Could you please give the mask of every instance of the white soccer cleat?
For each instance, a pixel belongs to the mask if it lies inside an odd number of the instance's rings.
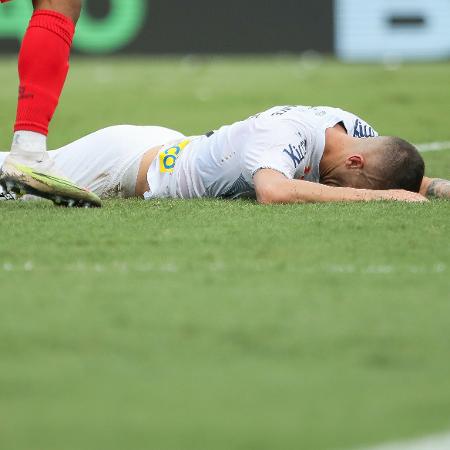
[[[40,162],[35,160],[36,154],[23,152],[19,155],[9,154],[5,160],[0,171],[0,184],[5,192],[9,194],[13,193],[21,195],[27,194],[44,198],[51,200],[57,205],[71,207],[101,207],[101,200],[97,195],[76,185],[70,181],[60,176],[54,166],[54,162],[45,151]]]

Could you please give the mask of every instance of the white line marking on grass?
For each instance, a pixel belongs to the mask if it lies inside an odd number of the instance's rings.
[[[359,450],[450,450],[450,433],[446,434],[436,435],[418,439],[414,440],[399,442],[394,442],[381,445],[373,447],[366,447]]]
[[[131,263],[120,261],[105,263],[81,261],[65,264],[59,264],[56,268],[52,265],[42,264],[31,261],[18,262],[14,263],[10,261],[0,261],[0,273],[5,272],[65,272],[102,273],[175,273],[192,269],[187,265],[180,266],[170,261],[162,264],[154,263]],[[379,277],[397,274],[412,274],[425,275],[446,273],[450,268],[445,262],[437,261],[431,264],[417,264],[397,265],[375,264],[366,265],[344,264],[331,264],[315,266],[302,269],[302,273],[317,274],[328,274],[337,275],[360,274],[366,276],[375,276]],[[203,272],[214,273],[236,270],[236,265],[227,264],[222,261],[217,261],[197,267]],[[277,267],[270,264],[254,266],[244,265],[239,269],[249,273],[270,272]],[[286,268],[285,273],[298,273],[298,269]]]
[[[430,152],[435,151],[450,150],[450,141],[445,141],[447,142],[436,142],[420,144],[417,144],[417,147],[420,152]]]

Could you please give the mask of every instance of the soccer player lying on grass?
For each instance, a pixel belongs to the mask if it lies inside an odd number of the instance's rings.
[[[284,106],[274,108],[202,136],[186,137],[179,132],[160,127],[137,127],[124,125],[103,129],[51,153],[57,167],[76,182],[86,186],[102,198],[118,197],[169,198],[217,197],[224,198],[255,198],[261,203],[291,203],[314,202],[389,200],[416,202],[426,201],[426,197],[449,197],[449,181],[424,178],[424,161],[414,146],[399,138],[380,137],[372,127],[357,116],[337,108],[323,107]]]

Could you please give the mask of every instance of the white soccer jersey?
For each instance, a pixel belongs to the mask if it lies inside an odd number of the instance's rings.
[[[278,171],[290,179],[301,179],[319,183],[319,165],[323,155],[325,144],[325,130],[339,123],[343,124],[349,135],[361,138],[376,137],[377,133],[370,125],[355,115],[337,108],[326,107],[280,106],[271,109],[229,126],[225,126],[214,132],[204,136],[189,138],[163,148],[150,166],[148,173],[149,191],[145,195],[146,199],[166,197],[180,198],[211,197],[238,198],[255,196],[253,177],[258,170],[266,168]]]

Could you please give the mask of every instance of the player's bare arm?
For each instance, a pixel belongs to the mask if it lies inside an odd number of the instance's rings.
[[[420,191],[421,194],[430,199],[435,199],[433,198],[442,199],[450,199],[450,181],[444,179],[432,178],[424,177],[422,183]]]
[[[263,204],[286,203],[340,202],[366,201],[383,200],[392,200],[410,202],[423,202],[427,201],[425,197],[420,194],[403,190],[381,190],[359,189],[344,187],[336,187],[299,180],[290,180],[280,173],[274,170],[268,169],[262,169],[257,172],[254,177],[255,189],[258,202]]]

